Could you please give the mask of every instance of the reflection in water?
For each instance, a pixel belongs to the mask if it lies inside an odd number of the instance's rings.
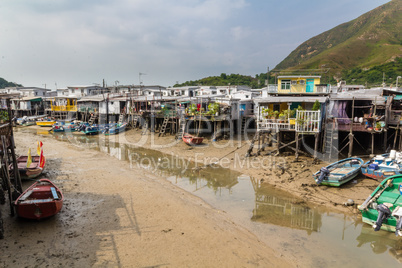
[[[372,227],[366,224],[362,226],[361,234],[355,239],[359,242],[358,243],[357,247],[361,247],[366,244],[370,245],[370,247],[375,254],[380,254],[384,253],[388,251],[390,255],[394,257],[400,263],[402,263],[402,240],[395,237],[394,233],[382,231],[374,232]]]
[[[306,206],[303,206],[303,201],[293,196],[286,197],[285,195],[274,188],[270,187],[262,187],[258,180],[254,178],[251,178],[255,192],[255,207],[253,211],[253,215],[251,219],[255,221],[293,228],[306,230],[308,234],[319,231],[322,224],[321,214],[316,209],[312,209]]]
[[[353,219],[337,213],[326,213],[318,209],[309,207],[299,199],[288,193],[267,185],[261,185],[258,179],[241,176],[239,172],[212,166],[204,166],[173,155],[163,154],[158,151],[116,143],[112,139],[101,136],[90,137],[83,135],[70,135],[63,133],[51,134],[56,139],[69,142],[79,147],[98,150],[123,161],[129,162],[130,168],[135,169],[139,168],[148,170],[167,179],[176,185],[198,196],[216,208],[227,212],[249,228],[263,240],[276,248],[281,248],[287,255],[296,259],[306,258],[311,261],[301,264],[302,266],[335,267],[339,265],[347,267],[360,267],[381,265],[386,266],[395,266],[396,260],[401,262],[402,248],[401,241],[396,240],[393,233],[383,232],[374,232],[371,227],[364,224],[359,220]],[[321,254],[316,247],[324,247],[329,254]],[[43,135],[50,135],[45,130]],[[356,247],[356,239],[359,243]]]

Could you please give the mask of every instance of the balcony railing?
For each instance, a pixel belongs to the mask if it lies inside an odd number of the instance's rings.
[[[269,130],[273,131],[278,132],[282,130],[295,130],[295,119],[287,119],[283,120],[279,119],[263,119],[257,124],[258,130]]]
[[[319,111],[305,111],[297,110],[296,117],[296,132],[311,133],[316,133],[320,132],[321,128],[321,112]]]

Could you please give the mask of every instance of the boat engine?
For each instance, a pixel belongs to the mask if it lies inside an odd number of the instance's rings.
[[[390,210],[386,205],[382,204],[381,204],[377,206],[378,215],[377,220],[375,224],[373,225],[374,231],[379,231],[384,221],[391,215],[391,211]]]
[[[392,213],[392,216],[396,218],[397,220],[396,224],[396,228],[395,235],[398,236],[402,236],[402,230],[401,232],[402,226],[402,208],[398,206]]]
[[[326,167],[322,167],[320,170],[319,177],[316,182],[317,184],[321,184],[324,179],[330,174],[330,172]]]

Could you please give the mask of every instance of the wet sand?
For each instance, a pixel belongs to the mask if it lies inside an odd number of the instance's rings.
[[[47,162],[43,177],[50,179],[62,189],[66,199],[62,211],[54,217],[39,222],[25,220],[9,216],[9,207],[5,205],[1,206],[2,216],[4,221],[5,237],[1,242],[1,251],[0,266],[5,267],[246,267],[295,267],[297,263],[290,263],[277,252],[262,242],[253,234],[233,221],[227,214],[210,206],[200,199],[180,189],[164,179],[150,172],[133,167],[106,154],[78,146],[71,143],[60,142],[49,136],[37,136],[18,131],[15,132],[16,150],[18,154],[26,154],[29,146],[35,151],[36,142],[40,139],[43,143]],[[181,143],[174,146],[166,146],[174,138],[170,136],[154,139],[165,148],[152,146],[151,136],[142,136],[140,131],[132,130],[117,136],[109,136],[110,141],[133,143],[138,143],[141,139],[145,140],[143,146],[188,158],[203,163],[207,157],[219,157],[237,148],[214,148],[207,146],[192,148]],[[252,176],[260,176],[268,180],[264,170],[260,170]],[[240,168],[241,172],[251,174],[252,168]],[[24,189],[32,182],[24,182]]]
[[[360,214],[357,208],[357,204],[361,204],[371,193],[378,186],[379,182],[366,178],[362,175],[339,187],[318,186],[313,179],[312,175],[322,167],[328,165],[329,163],[321,161],[314,163],[312,157],[301,155],[297,162],[293,153],[285,153],[275,156],[268,153],[272,148],[268,147],[258,156],[254,155],[257,150],[255,148],[251,157],[245,157],[251,141],[240,140],[220,140],[216,142],[206,139],[201,146],[188,146],[184,142],[175,140],[174,136],[167,135],[159,138],[158,135],[141,135],[141,130],[131,130],[116,137],[112,137],[115,141],[125,143],[136,144],[139,146],[160,151],[166,154],[170,154],[197,162],[197,166],[200,170],[207,165],[218,165],[235,170],[252,177],[264,184],[269,184],[286,191],[300,198],[305,202],[326,207],[330,209],[346,213]],[[356,205],[354,206],[344,206],[348,199],[352,199]]]

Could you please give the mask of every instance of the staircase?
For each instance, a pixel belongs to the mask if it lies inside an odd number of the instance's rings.
[[[160,137],[161,136],[165,135],[166,130],[169,120],[169,116],[165,116],[164,119],[164,120],[162,124],[161,129],[158,136]]]

